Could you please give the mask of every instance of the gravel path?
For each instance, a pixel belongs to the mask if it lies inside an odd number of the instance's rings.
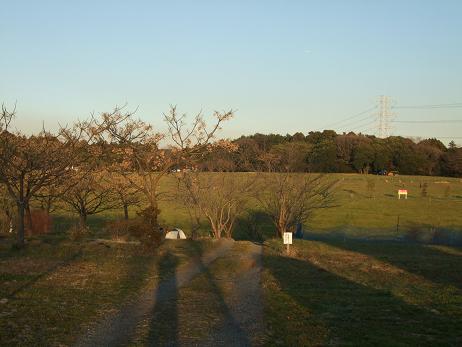
[[[202,256],[200,260],[194,261],[179,267],[176,272],[176,276],[170,279],[161,282],[159,286],[146,291],[136,303],[129,303],[124,306],[115,314],[108,317],[101,322],[93,329],[89,331],[76,342],[75,346],[79,347],[88,346],[120,346],[127,345],[130,341],[135,331],[137,324],[151,314],[157,302],[161,301],[168,300],[171,294],[181,287],[188,283],[207,266],[216,259],[226,254],[233,245],[233,241],[229,241],[223,240],[220,246]]]

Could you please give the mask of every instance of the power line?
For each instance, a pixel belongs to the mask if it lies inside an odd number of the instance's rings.
[[[376,106],[374,106],[358,113],[343,119],[342,120],[331,123],[322,127],[318,128],[318,130],[322,130],[326,129],[330,127],[336,126],[343,123],[347,121],[363,115],[367,113],[372,111],[378,107]]]
[[[462,137],[452,137],[448,136],[444,137],[438,136],[435,138],[444,139],[462,139]]]
[[[374,135],[375,137],[375,131],[371,133],[369,132],[377,129],[375,128],[377,127],[372,127],[367,129],[361,130],[360,129],[360,133],[364,134],[365,135]]]
[[[356,132],[360,130],[362,130],[368,126],[373,124],[377,124],[377,117],[375,117],[371,122],[365,123],[356,127],[350,131]]]
[[[439,139],[462,139],[462,137],[454,136],[431,136],[413,135],[393,135],[395,136],[399,136],[409,138],[417,138],[430,139],[434,138]]]
[[[357,131],[377,121],[376,134],[381,138],[388,137],[392,128],[390,123],[427,124],[460,123],[462,122],[462,120],[395,120],[391,119],[395,116],[391,111],[391,109],[441,109],[445,108],[453,109],[462,108],[462,102],[439,104],[415,105],[392,106],[390,97],[383,95],[379,97],[378,105],[372,107],[338,121],[326,125],[323,127],[317,129],[322,130],[330,128],[339,128],[344,129],[350,127],[352,127],[350,131]],[[355,119],[374,110],[379,109],[378,114],[372,114],[362,118]],[[363,121],[374,118],[374,121],[363,124],[357,124],[363,122]],[[372,128],[367,130],[373,130]]]
[[[439,104],[419,105],[412,105],[394,106],[391,108],[395,109],[430,109],[449,108],[462,108],[462,103],[448,103],[446,104]]]
[[[458,123],[462,122],[462,120],[420,120],[395,120],[397,121],[392,121],[390,122],[399,123],[439,123]]]
[[[376,118],[376,116],[374,115],[369,115],[369,116],[362,118],[352,122],[348,123],[344,125],[339,126],[338,128],[346,128],[369,119],[374,118],[374,122]]]

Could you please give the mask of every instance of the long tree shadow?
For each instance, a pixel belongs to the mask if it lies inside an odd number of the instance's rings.
[[[450,248],[452,247],[439,248],[434,245],[428,245],[412,242],[372,241],[349,239],[342,240],[330,238],[325,238],[323,242],[345,250],[361,253],[375,258],[393,265],[409,272],[423,277],[432,282],[446,285],[450,285],[462,289],[462,256],[455,253],[461,248]],[[455,250],[453,254],[449,250]],[[442,250],[446,248],[448,252]]]
[[[179,312],[179,308],[183,305],[180,300],[186,299],[186,303],[192,304],[189,298],[182,298],[179,292],[180,288],[185,282],[183,275],[172,273],[178,265],[178,258],[169,251],[159,260],[159,275],[162,280],[156,292],[155,304],[150,314],[150,321],[147,339],[147,345],[156,346],[178,346],[184,342],[201,345],[216,345],[247,346],[251,345],[248,334],[234,317],[232,311],[225,300],[224,294],[212,272],[208,264],[210,260],[203,258],[205,250],[203,243],[197,242],[192,245],[197,275],[201,285],[199,289],[201,294],[207,293],[207,301],[203,303],[206,305],[208,313],[216,312],[219,317],[218,321],[210,322],[210,324],[202,325],[190,320],[194,315],[198,320],[210,318],[198,316],[189,312]],[[188,319],[188,328],[198,329],[196,336],[181,336],[180,330],[181,319]]]
[[[408,304],[393,295],[390,291],[373,288],[351,281],[325,270],[309,261],[269,254],[264,256],[265,267],[276,281],[276,286],[281,298],[289,297],[284,304],[271,306],[268,313],[272,319],[278,318],[275,325],[276,334],[284,345],[374,345],[389,346],[412,345],[459,345],[462,341],[460,334],[460,321],[453,317],[435,313],[426,308]],[[301,325],[304,330],[290,330]]]
[[[197,312],[186,312],[183,318],[188,320],[187,324],[189,329],[195,331],[191,336],[182,336],[182,343],[187,345],[226,346],[250,346],[251,344],[248,333],[243,328],[234,316],[232,310],[225,299],[225,294],[218,284],[219,278],[215,278],[212,268],[221,257],[216,258],[211,262],[207,258],[205,245],[200,242],[194,242],[191,246],[196,256],[195,263],[197,267],[198,275],[188,286],[188,291],[192,296],[196,296],[196,299],[186,299],[186,306],[182,308],[188,310],[192,309]],[[194,302],[199,299],[201,301]]]
[[[149,329],[148,341],[148,345],[155,346],[178,346],[178,330],[179,330],[177,302],[178,298],[178,285],[175,271],[179,263],[178,257],[168,251],[160,260],[158,264],[158,271],[159,277],[162,281],[158,287],[156,293],[155,305],[152,311],[152,316]]]
[[[222,291],[218,285],[213,275],[207,266],[199,259],[199,263],[201,270],[207,281],[207,285],[210,289],[212,293],[212,297],[217,301],[217,306],[221,315],[222,319],[221,325],[216,328],[215,330],[210,332],[209,336],[204,343],[208,345],[212,343],[218,346],[249,346],[251,345],[248,334],[240,325],[233,315],[231,310],[226,302]]]

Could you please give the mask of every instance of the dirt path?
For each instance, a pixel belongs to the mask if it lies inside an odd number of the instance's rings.
[[[264,331],[263,318],[263,306],[261,292],[260,276],[262,264],[261,256],[262,250],[262,246],[256,244],[248,243],[246,252],[240,252],[236,255],[243,266],[244,271],[239,273],[234,277],[232,276],[228,279],[224,278],[223,281],[227,281],[231,282],[231,288],[228,292],[229,294],[224,297],[224,303],[227,307],[228,312],[225,316],[224,324],[220,328],[216,330],[205,340],[198,344],[200,346],[255,346],[262,345]]]
[[[100,323],[93,329],[89,331],[76,342],[75,346],[120,346],[127,345],[131,340],[137,326],[146,316],[150,315],[158,302],[168,300],[171,294],[181,287],[187,284],[208,265],[218,258],[224,256],[232,247],[233,241],[222,241],[221,245],[217,248],[205,254],[199,259],[179,267],[176,272],[175,276],[160,283],[158,287],[147,290],[136,302],[127,304],[120,309],[117,313],[108,317]]]

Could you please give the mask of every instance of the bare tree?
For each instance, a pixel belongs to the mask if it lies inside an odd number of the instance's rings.
[[[268,214],[276,228],[277,234],[281,238],[285,232],[292,232],[298,223],[302,223],[308,221],[310,217],[315,210],[333,207],[335,202],[334,197],[334,187],[337,182],[327,178],[327,176],[316,174],[307,174],[276,173],[260,175],[261,185],[257,197],[264,212]]]
[[[118,200],[118,207],[122,207],[124,214],[124,219],[127,220],[129,219],[129,207],[132,206],[137,205],[141,202],[141,198],[139,188],[130,183],[125,177],[121,175],[116,172],[109,172],[104,178],[104,182],[103,184],[113,191]]]
[[[0,116],[0,182],[5,185],[10,196],[16,202],[18,219],[17,226],[17,247],[23,247],[25,226],[24,221],[25,211],[29,206],[30,201],[38,192],[42,188],[68,175],[70,166],[74,165],[78,157],[75,150],[80,146],[84,133],[83,129],[78,125],[72,128],[61,128],[56,135],[44,130],[37,135],[28,137],[18,132],[9,132],[9,126],[15,114],[15,109],[9,112],[3,104]]]
[[[123,108],[117,107],[110,113],[103,113],[100,120],[94,119],[94,126],[102,141],[114,146],[111,170],[121,175],[144,196],[149,206],[141,213],[152,227],[153,232],[158,230],[159,201],[166,194],[160,190],[160,183],[163,177],[180,167],[184,168],[193,166],[195,161],[200,157],[224,122],[232,117],[234,111],[220,112],[214,112],[216,121],[212,127],[208,128],[200,112],[195,117],[188,128],[186,121],[187,115],[179,115],[175,106],[172,106],[167,114],[163,115],[168,127],[168,134],[154,132],[152,126],[134,118],[134,112],[124,112]]]
[[[114,191],[108,186],[101,183],[107,172],[102,171],[98,172],[95,172],[81,176],[78,172],[73,175],[74,184],[62,196],[62,200],[66,203],[69,210],[79,215],[79,224],[81,228],[85,228],[86,226],[88,216],[100,213],[104,211],[112,209],[119,205]]]
[[[180,178],[180,194],[185,201],[190,213],[198,222],[200,214],[209,222],[211,229],[211,236],[217,239],[222,237],[231,238],[234,225],[236,220],[240,213],[244,210],[247,203],[252,194],[250,194],[255,181],[254,174],[248,174],[245,176],[237,176],[233,174],[219,173],[184,173]]]
[[[199,203],[195,195],[190,192],[190,187],[189,182],[190,178],[190,174],[182,173],[176,174],[177,182],[177,189],[176,200],[181,202],[184,208],[187,210],[190,221],[191,227],[191,239],[197,239],[199,230],[200,230],[203,224],[203,217],[202,212],[200,208]]]
[[[57,206],[57,202],[61,199],[61,196],[65,191],[63,182],[56,181],[51,183],[48,185],[41,188],[36,194],[33,200],[38,203],[41,209],[46,212],[48,216],[55,211]]]

